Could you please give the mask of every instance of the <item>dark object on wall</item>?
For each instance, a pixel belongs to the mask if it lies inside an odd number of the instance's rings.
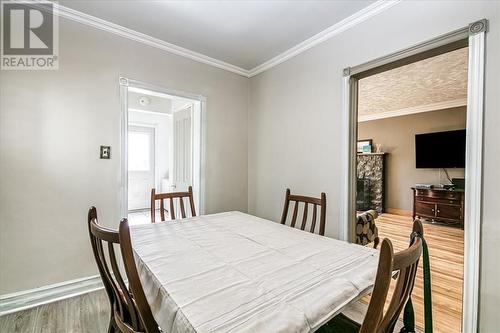
[[[464,202],[465,192],[462,190],[449,190],[436,188],[429,190],[412,188],[414,196],[413,213],[413,219],[418,218],[442,224],[457,226],[463,228],[464,214]]]
[[[385,153],[374,153],[370,154],[357,154],[357,179],[368,179],[370,183],[370,189],[369,193],[370,199],[370,203],[368,209],[376,210],[380,214],[385,211]]]
[[[466,132],[464,128],[463,130],[459,130],[421,134],[415,135],[415,144],[416,168],[465,168],[465,156]]]
[[[464,190],[465,188],[465,179],[463,178],[452,178],[452,184],[454,185],[455,189]]]
[[[100,146],[100,159],[110,159],[111,157],[111,146]]]

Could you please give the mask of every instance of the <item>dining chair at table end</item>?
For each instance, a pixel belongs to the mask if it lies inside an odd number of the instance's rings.
[[[310,203],[312,206],[312,218],[309,230],[309,232],[314,233],[316,227],[317,213],[318,207],[320,208],[319,225],[319,234],[324,236],[326,223],[326,194],[322,192],[320,198],[318,198],[300,195],[291,195],[289,187],[286,190],[284,206],[280,223],[286,225],[286,222],[290,204],[291,201],[295,202],[294,205],[290,227],[294,228],[296,224],[298,215],[299,203],[303,203],[302,221],[300,227],[301,231],[306,229],[308,214],[308,209]]]
[[[90,240],[95,260],[110,303],[110,319],[108,333],[120,332],[125,333],[159,333],[161,330],[153,317],[142,288],[133,255],[129,228],[127,219],[122,219],[118,231],[101,226],[98,222],[96,207],[90,207],[88,214],[88,225]],[[128,287],[123,278],[119,266],[114,246],[119,246],[123,261],[128,282]]]
[[[191,217],[196,217],[196,212],[193,197],[193,193],[192,186],[188,186],[188,191],[184,192],[176,192],[156,193],[156,189],[154,188],[151,189],[151,197],[150,206],[151,222],[154,223],[156,222],[156,202],[160,200],[160,215],[161,221],[165,221],[165,211],[169,212],[171,221],[176,219],[175,210],[175,206],[174,199],[178,199],[181,217],[186,218],[187,216],[184,202],[184,198],[188,198]],[[165,206],[164,200],[169,200],[169,209],[167,210]]]
[[[418,267],[418,262],[423,250],[423,227],[420,221],[416,220],[413,225],[413,232],[419,235],[411,245],[405,250],[395,253],[391,241],[387,238],[382,241],[380,249],[380,254],[376,278],[373,290],[366,314],[362,324],[356,322],[341,313],[320,328],[317,332],[322,333],[332,333],[336,332],[349,333],[388,333],[393,331],[401,313],[412,292]],[[388,307],[384,314],[384,307],[387,297],[391,281],[394,272],[398,272],[395,288]]]

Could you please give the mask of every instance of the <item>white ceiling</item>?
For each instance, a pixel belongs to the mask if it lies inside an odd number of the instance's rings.
[[[60,0],[60,4],[70,8],[154,37],[161,40],[245,69],[250,70],[357,12],[375,2],[371,0],[346,1],[342,0],[328,1],[321,0],[295,1],[284,0],[279,1],[144,1],[108,0],[104,1]]]
[[[463,48],[374,75],[360,80],[359,84],[358,109],[359,120],[364,121],[421,112],[433,111],[446,108],[466,105],[467,87],[468,48]]]

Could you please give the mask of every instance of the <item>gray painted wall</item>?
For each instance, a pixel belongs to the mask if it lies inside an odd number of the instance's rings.
[[[482,252],[480,308],[480,332],[498,332],[497,308],[500,303],[500,292],[497,278],[500,274],[497,254],[500,250],[500,224],[498,220],[498,204],[500,200],[500,179],[498,169],[500,162],[500,149],[498,143],[498,130],[500,126],[499,100],[500,18],[500,1],[403,1],[394,7],[251,79],[249,118],[249,212],[276,221],[280,216],[285,188],[290,187],[295,192],[318,195],[322,191],[327,192],[327,235],[336,236],[339,229],[342,157],[341,153],[342,131],[342,69],[368,61],[462,27],[475,20],[486,18],[490,20],[490,31],[487,38],[487,62],[484,131],[484,188],[482,222]]]
[[[123,76],[173,89],[201,94],[207,96],[206,133],[206,211],[210,213],[231,210],[247,211],[247,125],[248,79],[234,74],[125,39],[109,33],[60,18],[60,65],[58,71],[0,71],[0,86],[0,294],[3,294],[97,274],[89,244],[86,217],[88,208],[93,204],[97,207],[101,222],[110,226],[117,226],[120,218],[120,110],[118,77]],[[99,145],[112,145],[112,160],[99,160]]]

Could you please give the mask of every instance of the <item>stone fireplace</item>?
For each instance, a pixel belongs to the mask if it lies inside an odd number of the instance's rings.
[[[357,155],[357,182],[356,205],[358,211],[365,211],[371,209],[376,210],[379,214],[384,212],[385,208],[385,153],[364,153]]]

